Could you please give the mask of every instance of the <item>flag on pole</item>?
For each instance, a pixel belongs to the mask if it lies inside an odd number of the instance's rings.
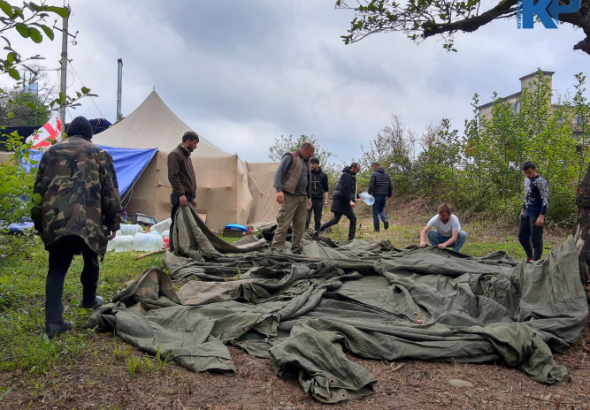
[[[45,148],[51,145],[53,141],[60,141],[62,134],[62,126],[61,121],[57,115],[52,117],[48,122],[35,133],[29,136],[26,140],[27,143],[32,143],[32,148],[38,149]]]

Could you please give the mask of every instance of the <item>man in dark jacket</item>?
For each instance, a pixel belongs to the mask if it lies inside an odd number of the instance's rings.
[[[62,300],[64,280],[74,255],[83,254],[84,266],[81,276],[83,288],[82,307],[96,309],[103,304],[103,298],[96,295],[99,276],[98,256],[104,257],[108,240],[113,239],[120,226],[122,213],[117,181],[111,156],[90,141],[93,135],[92,127],[85,117],[76,117],[67,129],[67,138],[47,150],[41,159],[34,188],[34,199],[37,203],[32,212],[32,218],[49,254],[49,270],[46,283],[46,334],[51,338],[72,328],[72,322],[64,322]]]
[[[321,226],[322,210],[328,206],[328,190],[329,192],[328,176],[324,173],[319,165],[319,159],[313,156],[309,161],[311,170],[311,185],[312,207],[308,212],[305,229],[308,230],[310,224],[312,212],[314,212],[315,232],[318,232]]]
[[[196,149],[199,142],[199,137],[194,131],[186,131],[182,138],[182,143],[177,146],[168,156],[168,178],[172,187],[171,200],[172,207],[171,214],[171,221],[169,241],[169,247],[170,253],[174,251],[173,239],[174,219],[180,207],[185,208],[190,202],[197,209],[196,193],[197,187],[196,178],[190,155]]]
[[[307,212],[311,207],[311,174],[309,162],[315,151],[315,146],[309,141],[303,143],[297,151],[284,154],[275,173],[274,186],[277,192],[276,199],[281,206],[277,218],[277,226],[271,250],[276,253],[283,253],[288,230],[292,225],[292,246],[291,251],[295,254],[301,254],[301,241],[304,231]]]
[[[524,182],[525,200],[520,215],[520,219],[519,240],[527,256],[527,262],[537,261],[541,259],[543,251],[543,228],[549,203],[549,188],[548,183],[537,171],[536,165],[532,161],[527,161],[523,164],[522,168],[526,178]]]
[[[349,167],[345,167],[341,176],[336,186],[333,196],[332,212],[334,213],[334,218],[321,226],[320,231],[321,232],[338,223],[343,215],[347,217],[350,221],[349,234],[348,236],[349,240],[354,240],[356,232],[356,217],[353,208],[356,207],[356,176],[360,171],[360,165],[357,163],[352,163]]]
[[[391,199],[392,195],[392,189],[393,189],[390,175],[384,171],[378,162],[373,162],[372,165],[373,172],[370,179],[368,193],[374,197],[375,201],[373,207],[373,216],[375,233],[380,231],[380,226],[379,217],[383,222],[385,231],[389,228],[389,222],[384,211],[387,199]]]

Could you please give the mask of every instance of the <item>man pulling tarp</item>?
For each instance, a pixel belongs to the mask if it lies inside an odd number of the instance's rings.
[[[562,380],[567,371],[553,359],[577,339],[585,325],[588,311],[586,296],[578,275],[578,256],[572,237],[541,262],[529,264],[517,262],[502,252],[478,259],[434,247],[399,250],[388,241],[335,242],[325,239],[316,242],[303,238],[301,255],[271,253],[269,247],[272,235],[264,231],[259,239],[249,235],[233,245],[224,242],[207,229],[190,205],[178,212],[175,233],[178,245],[174,255],[168,252],[164,260],[171,272],[170,276],[154,268],[148,270],[89,319],[88,326],[116,332],[119,337],[149,353],[172,357],[177,363],[194,371],[236,372],[226,345],[235,345],[254,355],[268,358],[278,376],[298,378],[303,389],[319,401],[331,403],[371,394],[376,380],[367,370],[347,359],[332,343],[338,342],[346,350],[360,357],[381,360],[421,359],[479,363],[499,361],[521,369],[536,381],[549,384]],[[199,278],[187,282],[174,292],[173,279]]]

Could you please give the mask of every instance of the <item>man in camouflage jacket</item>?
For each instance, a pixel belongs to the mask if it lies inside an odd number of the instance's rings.
[[[90,141],[93,135],[91,124],[83,117],[76,117],[68,127],[66,139],[48,149],[43,156],[40,162],[34,189],[34,198],[42,198],[42,202],[33,209],[32,218],[49,254],[49,269],[46,285],[46,332],[49,338],[72,328],[72,323],[63,321],[63,310],[62,299],[64,279],[75,254],[82,254],[84,261],[84,268],[81,275],[83,290],[82,307],[96,309],[104,303],[102,297],[96,295],[99,275],[98,257],[104,257],[109,239],[114,238],[116,231],[120,229],[121,215],[121,205],[112,157]]]

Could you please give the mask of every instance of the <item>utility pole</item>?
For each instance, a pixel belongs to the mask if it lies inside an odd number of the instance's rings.
[[[70,10],[68,6],[68,12],[67,16],[63,19],[62,42],[61,65],[60,95],[60,97],[66,94],[67,82],[67,65],[68,61],[67,59],[68,31],[68,22],[70,14]],[[66,108],[62,105],[59,110],[60,118],[62,126],[62,131],[65,127],[65,118]]]

